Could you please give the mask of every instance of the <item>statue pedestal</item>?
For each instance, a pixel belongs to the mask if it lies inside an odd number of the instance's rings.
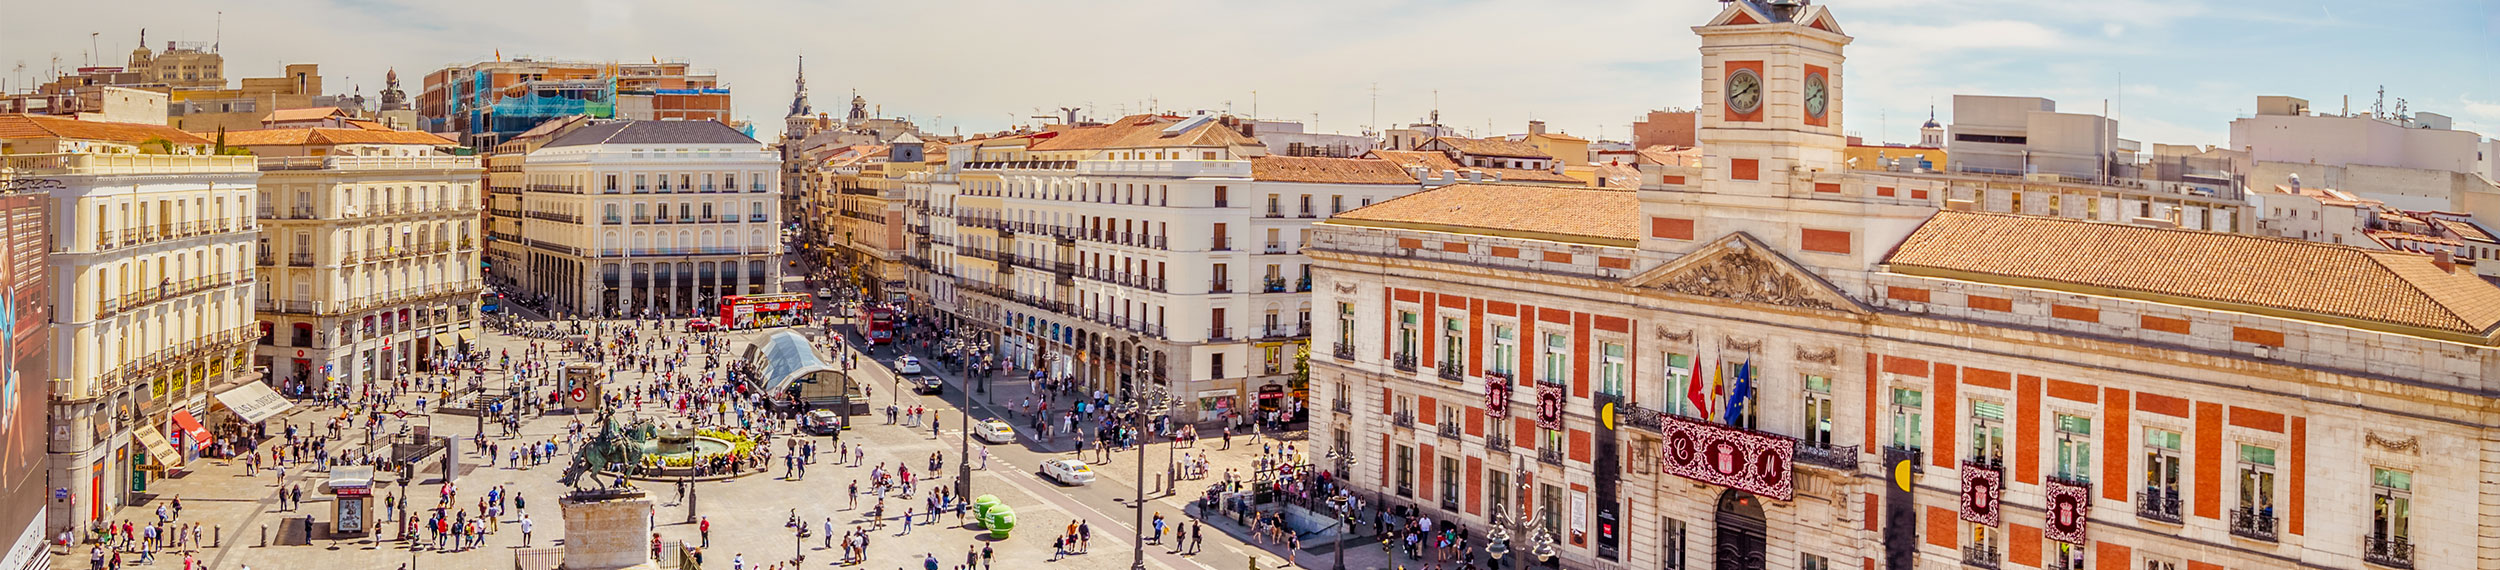
[[[564,568],[571,570],[608,570],[655,567],[649,553],[649,543],[653,530],[649,517],[654,503],[640,491],[592,491],[568,495],[560,501],[564,519]]]

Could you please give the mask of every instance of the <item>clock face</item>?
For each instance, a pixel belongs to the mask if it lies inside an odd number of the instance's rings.
[[[1749,69],[1739,69],[1729,75],[1727,82],[1726,101],[1730,109],[1737,114],[1750,114],[1759,109],[1762,102],[1762,79],[1758,73]]]
[[[1828,94],[1826,82],[1823,74],[1818,74],[1807,75],[1804,88],[1805,105],[1807,113],[1812,116],[1819,118],[1825,115],[1828,105]]]

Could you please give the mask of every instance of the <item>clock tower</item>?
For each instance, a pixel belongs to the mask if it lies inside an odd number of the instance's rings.
[[[1809,197],[1817,190],[1812,183],[1796,180],[1810,171],[1840,172],[1846,139],[1842,132],[1843,48],[1853,40],[1842,32],[1825,7],[1810,4],[1810,0],[1726,0],[1722,12],[1708,24],[1692,28],[1701,38],[1703,96],[1696,136],[1708,174],[1701,181],[1705,191],[1727,194]]]

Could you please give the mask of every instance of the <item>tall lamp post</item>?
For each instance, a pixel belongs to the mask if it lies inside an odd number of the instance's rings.
[[[963,399],[963,405],[959,413],[961,427],[958,462],[958,479],[955,486],[956,496],[963,500],[968,500],[972,495],[972,478],[969,448],[969,420],[972,410],[972,389],[960,389]],[[968,377],[965,384],[970,385]]]
[[[1338,493],[1329,498],[1328,502],[1335,510],[1339,520],[1339,527],[1334,546],[1334,564],[1332,570],[1346,570],[1344,559],[1345,542],[1347,537],[1353,530],[1357,508],[1348,490],[1341,488]],[[1330,450],[1327,456],[1338,464],[1340,472],[1350,471],[1360,461],[1350,453],[1343,453],[1339,450]]]
[[[1135,413],[1134,429],[1137,433],[1137,459],[1139,463],[1133,506],[1133,529],[1145,529],[1144,509],[1146,472],[1148,416],[1155,412],[1147,407],[1148,397],[1145,392],[1143,378],[1132,377],[1129,382],[1131,406]],[[1132,570],[1144,570],[1143,549],[1144,540],[1132,538],[1133,550]],[[1137,345],[1137,336],[1131,335],[1131,346]],[[1136,369],[1142,371],[1144,367],[1142,361]],[[1159,395],[1155,401],[1161,402]]]
[[[1550,561],[1556,554],[1552,533],[1541,525],[1530,522],[1544,519],[1548,514],[1542,506],[1537,506],[1529,517],[1506,519],[1498,513],[1492,517],[1492,527],[1487,534],[1484,549],[1491,562],[1508,562],[1510,554],[1516,551],[1508,545],[1514,532],[1529,542],[1529,552],[1540,562]],[[1533,488],[1526,482],[1529,472],[1524,463],[1515,467],[1513,481],[1519,481],[1519,498],[1528,499]]]

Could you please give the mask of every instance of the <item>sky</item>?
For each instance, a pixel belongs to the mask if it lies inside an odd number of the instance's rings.
[[[57,56],[64,70],[88,60],[92,40],[108,64],[121,65],[146,27],[149,41],[218,41],[230,78],[276,76],[284,63],[319,63],[331,90],[377,95],[386,69],[398,68],[412,97],[425,70],[506,56],[606,62],[682,58],[732,87],[736,118],[756,122],[759,139],[776,135],[789,105],[797,57],[804,54],[815,110],[840,115],[854,89],[887,115],[908,117],[938,134],[996,131],[1070,105],[1097,119],[1144,111],[1218,111],[1311,123],[1314,131],[1351,133],[1415,122],[1437,107],[1445,123],[1481,136],[1524,132],[1529,119],[1581,137],[1628,138],[1630,125],[1649,110],[1696,107],[1700,93],[1698,39],[1691,31],[1722,8],[1716,0],[1180,0],[684,1],[119,0],[0,8],[0,68],[13,92],[40,80]],[[1947,123],[1955,94],[2043,96],[2058,101],[2060,111],[2097,113],[2108,104],[2128,139],[2172,144],[2226,145],[2229,121],[2252,113],[2257,95],[2302,96],[2320,112],[2366,111],[2383,86],[2387,105],[2455,116],[2458,128],[2500,136],[2500,1],[2130,0],[1823,0],[1850,36],[1841,90],[1846,131],[1873,141],[1912,142],[1931,105]]]

